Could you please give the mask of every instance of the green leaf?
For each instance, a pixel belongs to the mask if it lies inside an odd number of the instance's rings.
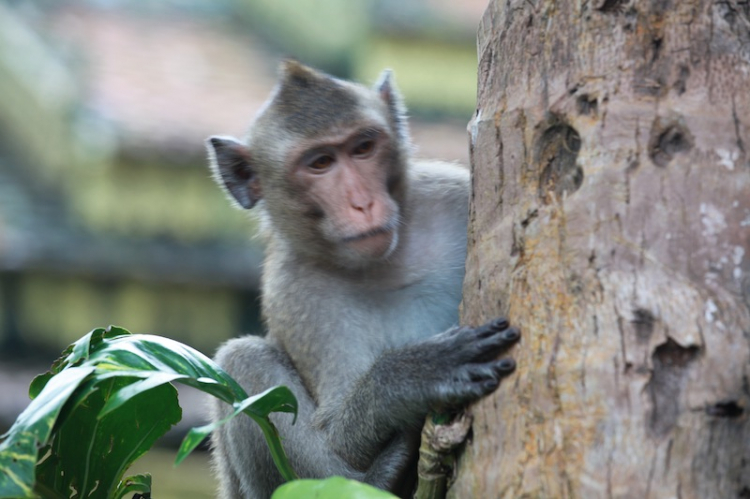
[[[181,375],[174,373],[149,372],[146,378],[131,382],[122,388],[116,391],[106,402],[99,414],[100,418],[105,416],[119,409],[133,398],[142,393],[171,382],[181,377]],[[101,376],[101,380],[110,379],[110,377]],[[143,375],[146,373],[133,373]]]
[[[49,380],[64,369],[73,366],[78,365],[87,359],[92,348],[101,345],[103,337],[113,337],[125,335],[130,335],[129,331],[111,325],[109,329],[97,328],[67,347],[56,361],[54,361],[49,371],[36,377],[31,383],[29,392],[30,398],[34,399],[41,391]]]
[[[47,449],[49,456],[38,465],[37,480],[56,493],[67,496],[71,490],[78,491],[77,497],[111,497],[127,468],[150,448],[156,440],[181,419],[181,411],[177,402],[177,390],[172,386],[167,384],[141,393],[129,400],[119,411],[100,417],[99,412],[111,396],[132,381],[127,378],[115,378],[98,383],[61,423]]]
[[[93,349],[87,362],[96,363],[99,376],[106,376],[108,371],[116,376],[123,375],[122,371],[137,371],[171,373],[180,375],[185,380],[191,379],[190,384],[199,388],[205,385],[206,391],[230,403],[247,397],[245,391],[210,359],[192,348],[173,340],[153,335],[136,334],[116,337],[112,339],[102,339],[103,347]]]
[[[45,390],[37,396],[21,414],[8,432],[3,436],[4,440],[0,444],[0,497],[32,497],[31,490],[35,481],[35,469],[39,447],[45,445],[49,438],[65,403],[79,386],[94,370],[93,366],[67,369],[49,380]]]
[[[330,498],[345,499],[396,499],[395,495],[363,483],[341,477],[333,477],[322,480],[307,479],[291,481],[278,488],[272,495],[272,499],[326,499]]]
[[[150,497],[152,482],[152,478],[150,474],[147,473],[143,474],[133,475],[124,479],[118,486],[113,495],[114,499],[119,499],[130,494],[138,493],[146,497]]]
[[[283,385],[269,389],[262,393],[233,404],[234,410],[229,416],[220,421],[203,426],[191,429],[185,437],[177,454],[176,465],[181,462],[213,431],[243,412],[251,417],[260,427],[267,441],[274,462],[285,480],[294,480],[298,478],[290,464],[281,445],[279,435],[275,427],[267,416],[273,412],[285,412],[294,413],[296,422],[297,402],[290,390]]]

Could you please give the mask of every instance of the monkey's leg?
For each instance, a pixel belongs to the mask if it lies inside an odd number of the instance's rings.
[[[363,473],[355,471],[344,460],[331,450],[323,432],[312,427],[311,419],[315,409],[315,405],[285,353],[264,339],[249,336],[232,340],[221,347],[216,356],[217,363],[241,384],[248,394],[259,393],[273,386],[284,385],[291,389],[298,401],[299,407],[297,423],[292,426],[293,416],[289,414],[272,414],[271,419],[278,429],[283,439],[282,444],[295,470],[301,478],[318,478],[339,475],[362,480]],[[269,498],[274,489],[284,482],[274,464],[263,435],[251,418],[240,415],[219,429],[212,435],[213,457],[216,471],[219,479],[222,498]],[[214,399],[211,407],[213,421],[226,417],[231,410],[230,405]]]
[[[409,466],[416,462],[417,451],[419,443],[419,434],[410,431],[406,431],[397,434],[378,455],[375,459],[362,480],[366,483],[394,493],[400,497],[411,498],[416,484],[417,477],[414,469]]]

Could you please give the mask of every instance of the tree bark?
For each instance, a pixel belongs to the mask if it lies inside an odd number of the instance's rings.
[[[497,392],[474,407],[473,437],[464,450],[450,498],[750,498],[750,4],[745,0],[596,0],[590,1],[508,0],[491,2],[480,26],[478,110],[470,126],[473,186],[462,322],[476,324],[503,313],[522,329],[523,340],[513,353],[519,367]]]

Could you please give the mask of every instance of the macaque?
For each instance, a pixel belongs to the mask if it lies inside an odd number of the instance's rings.
[[[373,88],[337,79],[290,60],[282,64],[278,86],[251,126],[246,142],[226,137],[210,137],[207,142],[214,177],[239,207],[257,212],[267,244],[262,283],[262,311],[268,331],[266,337],[247,336],[231,340],[219,349],[215,360],[251,394],[282,384],[290,388],[300,403],[297,423],[289,414],[272,414],[292,465],[301,477],[347,476],[405,496],[410,495],[421,426],[428,412],[459,409],[493,391],[516,366],[511,358],[498,358],[519,340],[519,331],[500,318],[478,327],[457,327],[465,260],[470,179],[466,168],[445,162],[413,160],[404,107],[390,72],[386,70]],[[213,456],[223,498],[267,498],[282,482],[261,433],[250,418],[238,416],[213,435]],[[212,419],[223,419],[232,408],[216,400],[212,408]]]

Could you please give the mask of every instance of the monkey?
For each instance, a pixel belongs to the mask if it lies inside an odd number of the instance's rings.
[[[234,337],[220,347],[214,359],[252,395],[279,384],[289,387],[299,401],[296,425],[289,414],[271,414],[291,463],[301,477],[320,478],[337,475],[356,479],[407,497],[411,491],[421,425],[430,411],[460,409],[490,393],[516,368],[512,358],[499,358],[520,339],[520,331],[504,319],[495,319],[479,327],[457,326],[466,254],[470,177],[467,168],[449,162],[413,160],[405,107],[390,70],[385,70],[372,88],[328,75],[290,59],[281,64],[277,86],[252,123],[245,141],[217,135],[206,139],[210,165],[215,179],[236,206],[257,213],[266,248],[261,287],[261,305],[267,335]],[[223,498],[266,498],[283,483],[259,430],[249,418],[239,416],[212,434],[212,458]],[[223,420],[232,408],[215,400],[211,408],[212,421]]]

